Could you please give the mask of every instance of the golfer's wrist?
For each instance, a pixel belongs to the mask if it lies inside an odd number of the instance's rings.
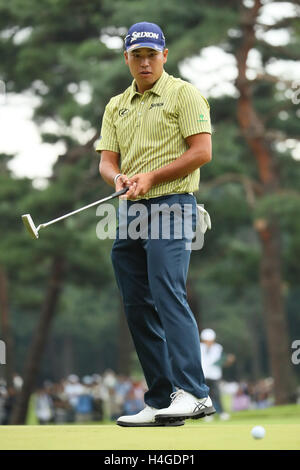
[[[159,181],[157,181],[157,179],[158,175],[156,170],[154,170],[148,173],[148,177],[150,178],[151,184],[152,186],[156,185]]]
[[[113,183],[114,181],[114,185],[116,185],[118,179],[122,174],[121,173],[117,173],[114,178]]]

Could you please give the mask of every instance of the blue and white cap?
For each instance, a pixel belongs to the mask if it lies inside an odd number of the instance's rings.
[[[158,51],[163,51],[165,47],[165,38],[163,33],[160,27],[153,23],[145,22],[141,22],[133,25],[129,28],[127,35],[125,38],[125,45],[126,51],[131,51],[135,49],[142,48],[144,47],[154,49]]]

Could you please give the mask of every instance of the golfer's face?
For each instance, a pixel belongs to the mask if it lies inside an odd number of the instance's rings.
[[[136,81],[138,86],[138,90],[142,92],[147,89],[150,89],[153,85],[160,77],[163,72],[163,67],[167,60],[168,49],[166,49],[162,52],[157,51],[149,48],[142,48],[124,53],[125,57],[125,61],[128,66],[133,77]]]

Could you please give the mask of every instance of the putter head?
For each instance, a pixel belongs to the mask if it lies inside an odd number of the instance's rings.
[[[38,239],[39,237],[38,231],[29,213],[24,215],[22,215],[22,218],[24,225],[29,233],[33,239]]]

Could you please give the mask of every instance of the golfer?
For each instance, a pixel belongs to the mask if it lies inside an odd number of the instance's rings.
[[[131,26],[125,39],[124,57],[133,79],[131,86],[122,93],[112,98],[106,107],[102,123],[101,136],[95,149],[102,154],[99,169],[103,179],[118,190],[130,187],[119,206],[119,223],[112,251],[112,262],[117,282],[123,299],[125,312],[138,357],[149,389],[144,395],[145,407],[139,414],[119,417],[116,423],[122,426],[174,426],[184,424],[184,418],[200,418],[215,413],[202,372],[199,334],[195,320],[186,298],[186,283],[191,251],[192,232],[196,229],[196,200],[193,193],[199,189],[200,167],[211,160],[211,133],[209,105],[196,88],[187,82],[169,75],[163,70],[168,54],[162,29],[155,24],[143,22]],[[170,237],[161,232],[152,238],[150,230],[153,215],[162,206],[166,208],[176,207],[177,211],[170,210]],[[146,230],[142,236],[120,236],[121,227],[129,226],[138,210],[143,213]],[[182,223],[190,224],[189,230],[182,230],[182,237],[175,236]],[[178,212],[186,212],[186,217],[178,218]]]

